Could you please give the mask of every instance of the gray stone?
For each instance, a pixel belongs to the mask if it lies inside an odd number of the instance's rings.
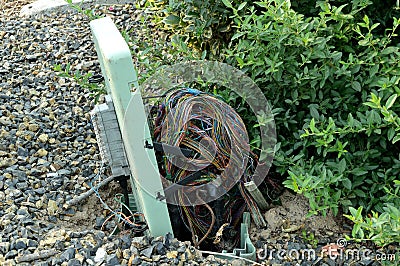
[[[9,251],[9,252],[5,254],[5,259],[11,259],[17,256],[18,252],[16,250],[13,250]]]
[[[94,228],[98,230],[101,228],[105,220],[105,218],[103,217],[96,217],[95,222]]]
[[[184,253],[186,251],[186,247],[185,246],[181,246],[176,250],[180,253]]]
[[[10,243],[8,242],[0,242],[0,252],[1,254],[5,254],[9,251],[10,245]]]
[[[80,266],[83,264],[77,259],[70,259],[72,260],[68,261],[68,266]]]
[[[132,241],[131,243],[131,236],[129,235],[123,235],[121,238],[122,242],[121,240],[122,244],[121,242],[121,247],[124,251],[124,249],[129,249],[131,245]]]
[[[35,192],[36,193],[40,195],[44,195],[46,192],[45,188],[42,187],[34,190]]]
[[[138,265],[142,263],[142,259],[139,257],[134,257],[134,259],[132,261],[132,265]]]
[[[151,258],[155,246],[153,245],[151,245],[151,246],[144,249],[140,252],[140,255],[142,255],[148,258]]]
[[[75,248],[69,247],[66,251],[61,254],[60,259],[63,261],[68,261],[74,258],[75,256]]]
[[[155,244],[156,253],[160,255],[165,255],[167,250],[166,249],[163,243],[159,242]]]
[[[27,247],[27,243],[29,241],[25,238],[26,239],[22,238],[21,239],[17,239],[15,242],[14,248],[17,250],[24,249],[28,248]]]
[[[121,264],[119,262],[119,260],[116,254],[111,254],[112,255],[108,255],[106,258],[106,265],[109,266],[113,266]]]
[[[28,216],[29,214],[29,212],[25,209],[18,209],[16,213],[17,215]]]
[[[27,176],[25,172],[20,170],[12,170],[11,173],[14,177],[18,178],[19,181],[23,181],[25,180]]]
[[[28,242],[28,247],[34,247],[35,248],[39,246],[39,243],[35,240],[29,239]]]

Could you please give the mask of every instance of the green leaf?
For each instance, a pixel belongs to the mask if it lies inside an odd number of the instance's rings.
[[[243,66],[244,64],[244,60],[241,58],[237,56],[235,57],[239,65],[239,66]]]
[[[231,41],[235,40],[235,39],[239,38],[245,34],[247,33],[244,32],[236,32],[231,39]]]
[[[352,184],[350,180],[351,179],[345,178],[347,179],[343,179],[342,182],[343,185],[346,189],[351,190],[352,186]]]
[[[319,119],[319,113],[317,109],[314,105],[310,105],[310,112],[312,117],[316,119]]]
[[[222,1],[226,7],[233,9],[232,3],[228,0],[222,0]]]
[[[346,167],[346,161],[347,160],[343,159],[339,162],[338,169],[339,173],[343,173],[345,171]]]
[[[395,129],[394,128],[390,128],[387,133],[387,136],[389,141],[392,140],[393,136],[394,138],[395,133]]]
[[[377,108],[377,105],[375,103],[371,102],[366,102],[362,104],[368,106],[372,108]]]
[[[376,28],[380,25],[380,23],[376,23],[372,25],[370,29],[371,31]]]
[[[400,49],[397,47],[396,47],[390,46],[392,47],[388,47],[382,50],[380,54],[383,55],[391,54],[396,52]]]
[[[359,176],[364,175],[368,173],[369,172],[360,168],[355,168],[350,172],[357,176]]]
[[[238,11],[242,10],[245,6],[246,6],[247,2],[244,2],[240,4],[238,8]]]
[[[397,94],[394,94],[390,96],[387,100],[385,105],[387,109],[391,108],[395,102],[398,96]]]
[[[357,189],[355,190],[354,191],[354,192],[357,196],[362,198],[366,197],[366,195],[364,191]]]
[[[370,43],[369,39],[362,39],[364,40],[361,40],[357,43],[361,46],[366,46]]]
[[[369,19],[367,15],[366,16],[365,14],[363,19],[366,25],[368,26],[369,24]]]
[[[335,14],[336,15],[340,15],[338,14],[342,13],[342,9],[348,5],[349,4],[345,4],[343,5],[342,5],[336,9]]]
[[[316,130],[315,125],[315,120],[313,117],[310,122],[309,127],[312,133],[313,131],[313,133],[316,131],[315,128]]]
[[[357,209],[356,209],[353,207],[349,207],[349,210],[352,216],[355,218],[357,214]]]
[[[353,226],[352,235],[354,237],[356,237],[358,232],[360,231],[361,227],[361,225],[360,224],[356,224]]]
[[[354,216],[358,219],[360,219],[362,214],[363,207],[361,205],[357,210],[356,216]]]
[[[164,18],[163,22],[168,25],[175,25],[179,24],[180,20],[180,17],[176,16],[171,14],[172,15],[170,15],[165,18]]]
[[[379,69],[379,64],[375,64],[374,66],[370,68],[369,73],[369,75],[371,78],[375,76]]]
[[[400,140],[400,134],[398,135],[397,135],[393,138],[392,143],[393,144],[394,144],[398,141]]]
[[[361,90],[361,84],[357,81],[353,81],[351,85],[352,85],[352,88],[356,91],[360,92]]]

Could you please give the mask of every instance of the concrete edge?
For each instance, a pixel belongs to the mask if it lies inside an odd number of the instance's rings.
[[[19,15],[23,17],[34,15],[42,12],[46,12],[57,8],[63,8],[68,7],[68,3],[64,0],[38,0],[30,4],[23,6],[21,10]],[[124,4],[133,3],[136,1],[132,0],[77,0],[73,0],[71,1],[75,4],[85,3],[104,4],[111,5]]]

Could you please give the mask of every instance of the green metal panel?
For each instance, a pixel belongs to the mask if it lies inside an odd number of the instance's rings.
[[[164,235],[168,233],[173,233],[166,202],[157,200],[155,197],[156,193],[164,194],[154,152],[154,150],[144,148],[145,139],[152,145],[151,137],[138,84],[136,72],[134,68],[129,48],[124,39],[112,21],[108,16],[91,22],[90,25],[101,67],[103,75],[106,81],[107,91],[112,97],[124,144],[132,175],[131,180],[138,209],[144,213],[149,229],[151,236],[157,236]]]

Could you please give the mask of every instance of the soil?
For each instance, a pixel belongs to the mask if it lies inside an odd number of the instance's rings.
[[[250,229],[250,237],[254,243],[261,239],[276,239],[288,237],[289,233],[297,235],[301,238],[304,230],[307,235],[313,234],[317,238],[330,238],[333,236],[342,237],[343,233],[350,233],[343,228],[343,224],[339,223],[335,216],[330,211],[326,216],[320,215],[307,216],[310,210],[308,199],[299,194],[294,194],[286,190],[283,194],[279,197],[282,205],[272,207],[272,208],[265,212],[264,217],[268,225],[265,229],[259,229],[253,223]]]
[[[95,194],[92,194],[88,199],[84,201],[77,206],[77,210],[75,214],[71,216],[64,216],[64,219],[60,219],[58,223],[61,227],[74,231],[83,231],[93,229],[96,223],[96,218],[99,217],[103,218],[107,217],[111,213],[103,206],[98,198]],[[107,185],[99,189],[99,193],[102,199],[110,208],[114,210],[120,207],[114,199],[115,195],[122,192],[120,185],[116,182],[112,182]]]

